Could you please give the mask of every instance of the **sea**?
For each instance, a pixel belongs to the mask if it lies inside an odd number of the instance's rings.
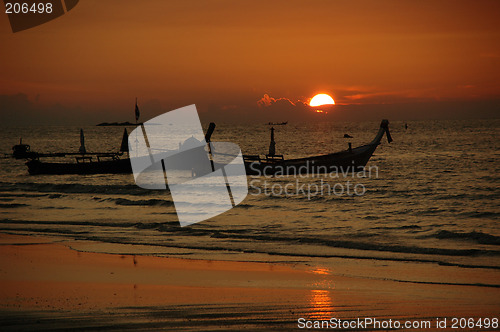
[[[135,184],[133,175],[29,175],[24,161],[11,158],[11,148],[21,139],[36,152],[77,152],[80,145],[80,129],[84,130],[87,152],[114,152],[120,148],[123,127],[77,126],[39,126],[1,127],[0,135],[0,232],[50,238],[70,245],[77,250],[118,254],[149,255],[194,259],[245,261],[290,264],[323,274],[393,280],[402,282],[471,285],[483,287],[500,287],[500,179],[500,120],[456,120],[414,121],[389,123],[393,141],[389,145],[385,136],[368,164],[369,172],[304,176],[247,176],[249,194],[238,206],[216,217],[185,227],[180,227],[170,191],[142,189]],[[290,159],[331,153],[370,142],[378,131],[379,122],[329,122],[291,123],[275,126],[276,152]],[[244,154],[264,154],[269,150],[270,126],[265,124],[218,124],[211,140],[237,143]]]

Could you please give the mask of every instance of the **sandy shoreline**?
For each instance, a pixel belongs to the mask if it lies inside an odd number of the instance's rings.
[[[286,330],[297,329],[297,320],[301,317],[308,319],[328,319],[335,317],[346,319],[373,317],[380,319],[428,319],[434,321],[438,317],[498,317],[500,312],[500,288],[447,285],[410,284],[384,280],[374,280],[333,275],[318,268],[262,263],[216,261],[78,252],[69,248],[70,242],[55,243],[54,239],[0,234],[0,301],[3,327],[13,329],[93,328],[122,329],[133,328],[209,330],[226,329],[281,329]]]

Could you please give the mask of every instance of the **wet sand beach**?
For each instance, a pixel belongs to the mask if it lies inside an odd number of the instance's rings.
[[[317,330],[364,331],[500,331],[500,0],[382,1],[244,1],[86,0],[28,1],[4,0],[5,15],[0,15],[0,280],[0,331],[292,331]]]
[[[52,238],[17,236],[2,234],[1,238],[0,272],[1,328],[19,330],[72,328],[121,330],[125,329],[206,330],[231,330],[247,328],[251,330],[298,330],[298,320],[302,317],[306,320],[353,319],[370,317],[381,320],[429,320],[434,325],[437,318],[448,318],[448,326],[452,317],[494,317],[498,314],[500,289],[493,287],[404,283],[387,280],[347,277],[302,264],[280,264],[181,259],[148,256],[105,254],[74,251],[70,247],[77,244]]]

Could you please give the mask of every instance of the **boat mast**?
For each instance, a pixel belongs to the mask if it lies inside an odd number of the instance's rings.
[[[137,102],[137,98],[136,96],[135,111],[135,120],[136,128],[138,123],[138,122],[140,115],[140,113]],[[138,144],[137,131],[138,130],[135,130],[136,134],[135,142],[136,144],[136,149],[135,152],[137,157]]]
[[[275,156],[276,151],[275,150],[276,143],[274,139],[274,127],[271,127],[271,139],[269,147],[269,156]]]
[[[127,154],[129,153],[128,140],[128,133],[126,128],[124,128],[124,130],[121,144],[120,151],[121,152],[127,152]]]
[[[79,149],[79,153],[84,154],[86,153],[85,142],[83,130],[82,128],[80,131],[80,141],[81,145]]]

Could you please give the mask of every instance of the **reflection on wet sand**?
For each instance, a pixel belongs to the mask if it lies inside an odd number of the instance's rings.
[[[332,298],[329,290],[311,290],[310,297],[310,302],[309,300],[311,310],[310,315],[310,319],[321,320],[328,320],[333,317],[335,310],[333,306]]]
[[[318,267],[311,271],[313,274],[325,276],[322,280],[313,284],[314,289],[310,291],[309,299],[310,309],[311,307],[310,317],[311,319],[322,320],[328,320],[333,317],[333,313],[336,311],[333,305],[331,290],[329,290],[334,288],[333,285],[331,272],[328,268]]]

